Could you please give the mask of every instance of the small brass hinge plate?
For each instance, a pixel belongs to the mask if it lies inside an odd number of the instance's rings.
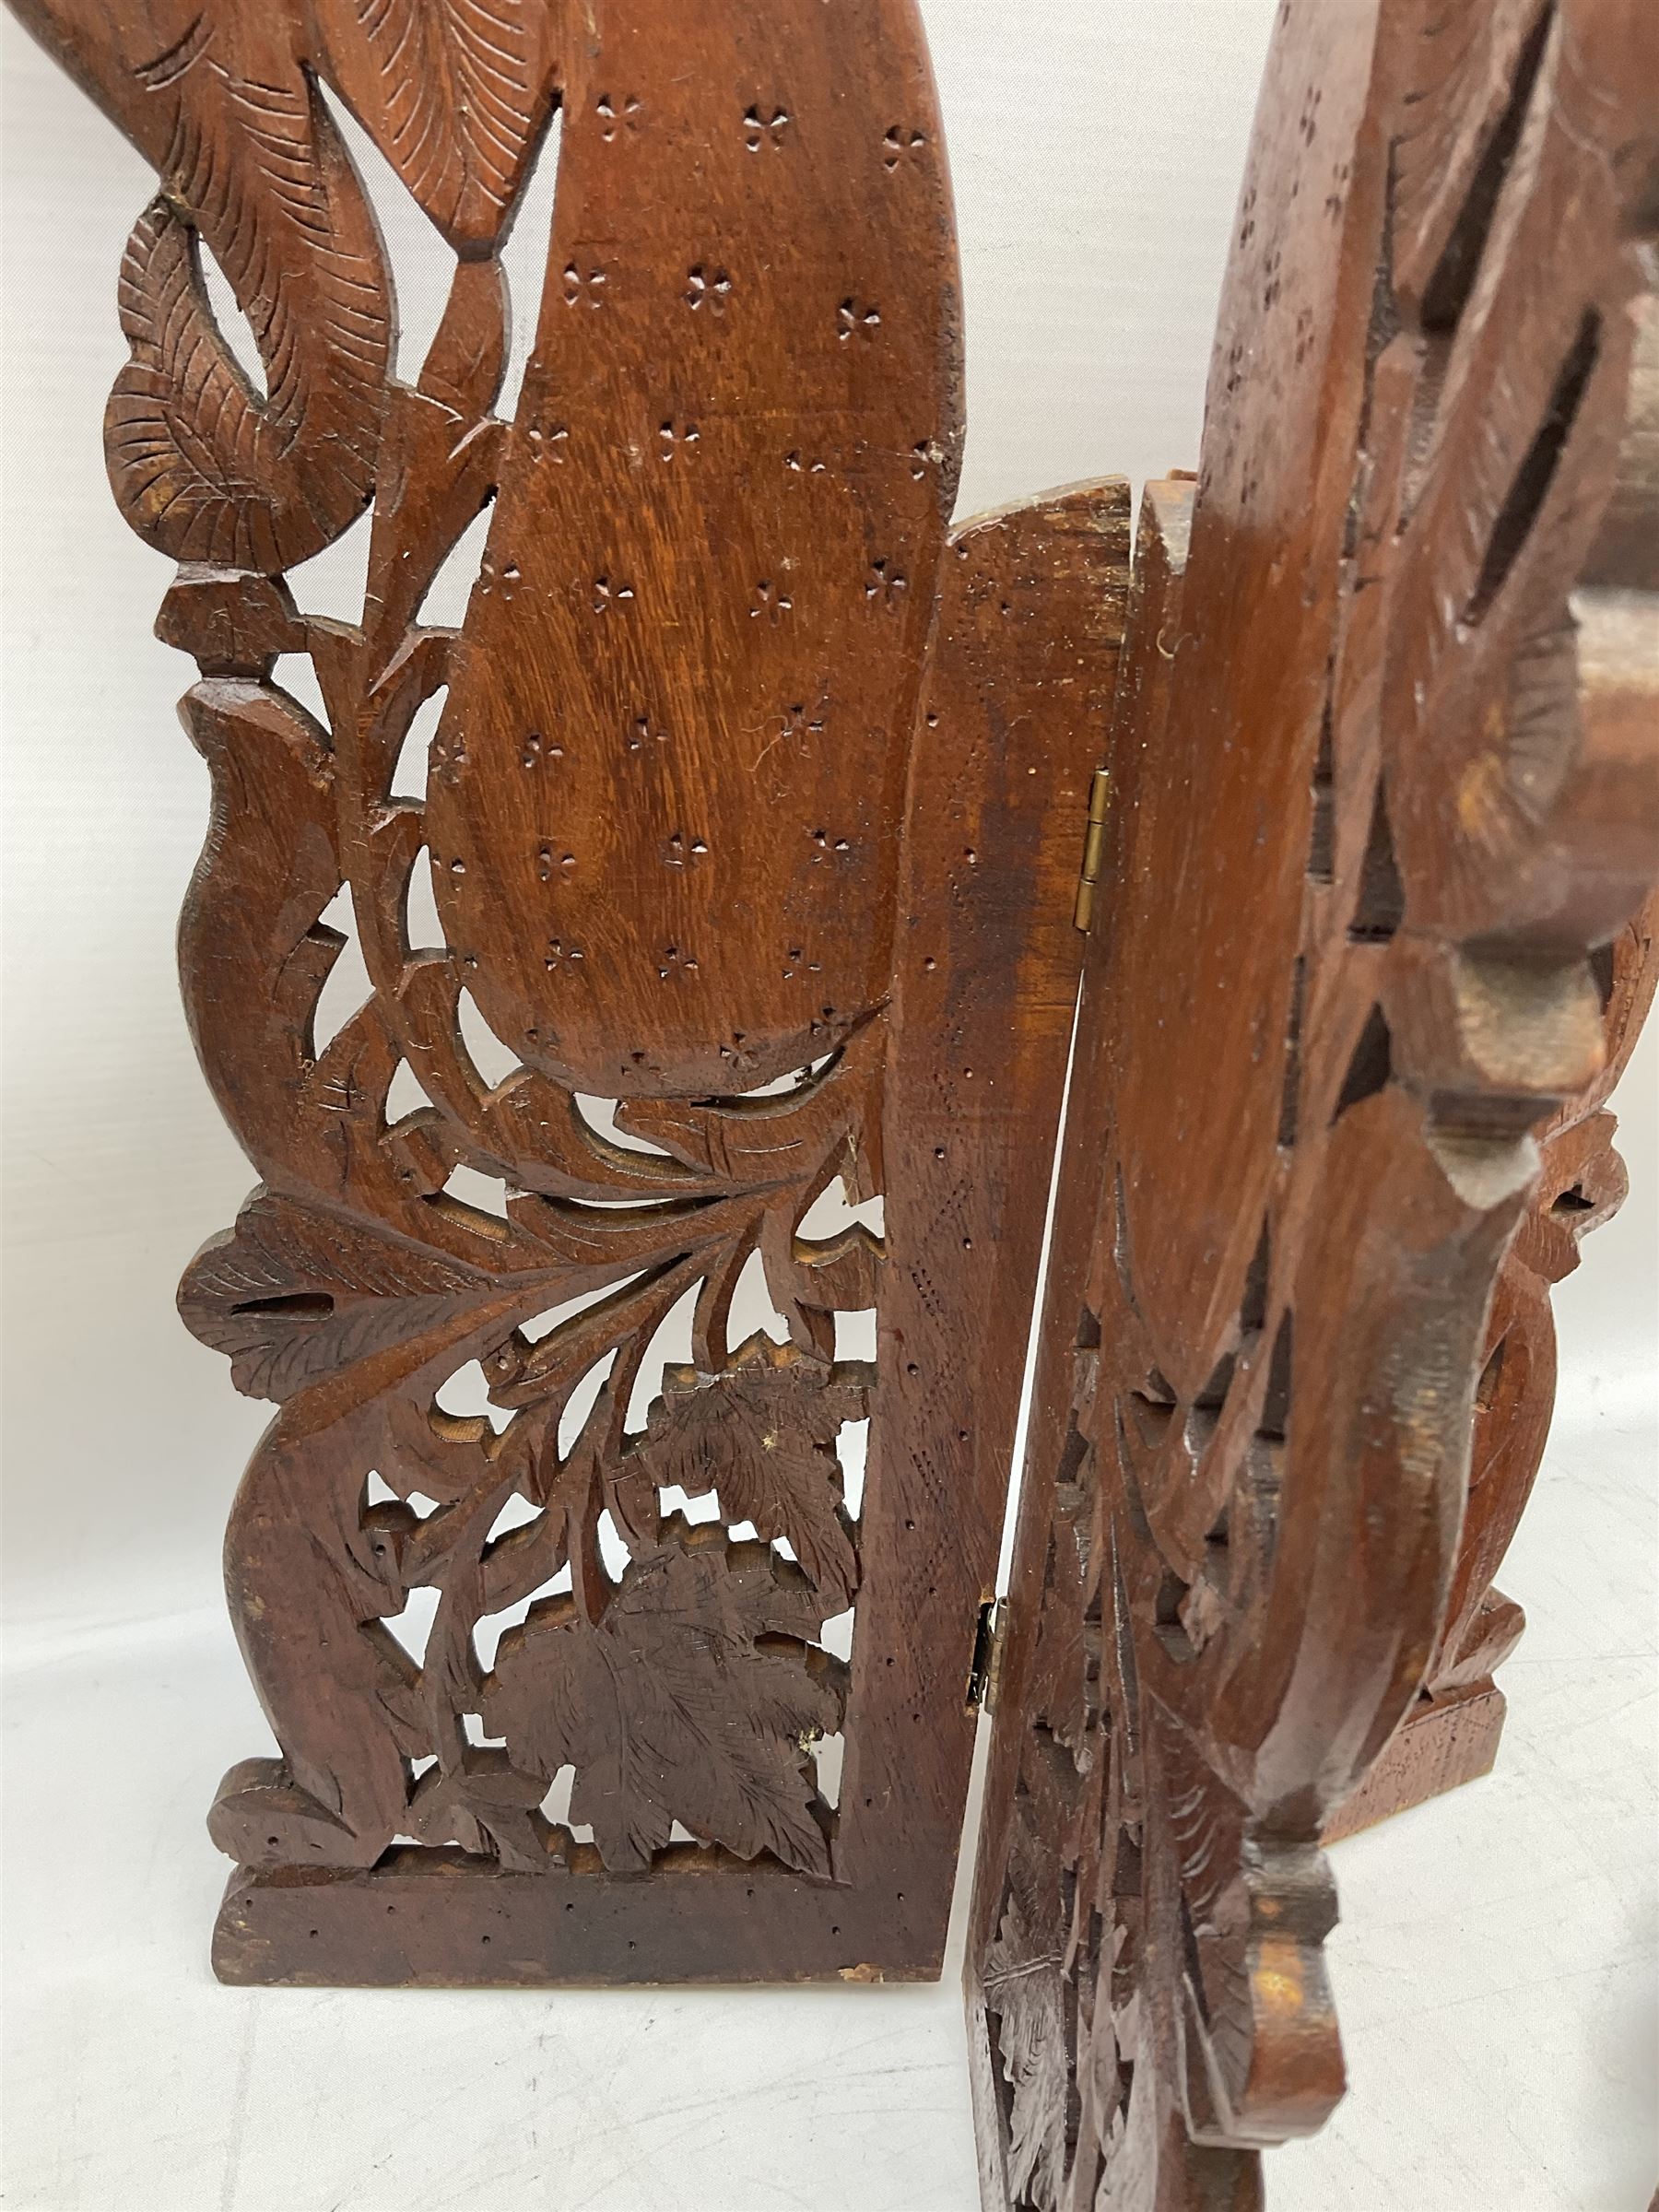
[[[968,1683],[966,1701],[969,1711],[994,1711],[998,1688],[1001,1654],[1007,1611],[1006,1601],[985,1600],[979,1611],[973,1656]]]
[[[1103,862],[1112,780],[1108,769],[1096,769],[1091,782],[1085,847],[1074,912],[1075,926],[1081,932],[1089,933],[1093,922],[1096,888]]]

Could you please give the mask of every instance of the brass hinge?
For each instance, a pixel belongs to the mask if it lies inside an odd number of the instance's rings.
[[[1087,934],[1092,927],[1096,889],[1103,862],[1112,780],[1106,768],[1096,769],[1091,782],[1086,841],[1074,912],[1075,927]]]
[[[994,1711],[999,1685],[1000,1665],[1007,1611],[1006,1600],[989,1599],[981,1606],[978,1618],[973,1656],[968,1682],[966,1701],[969,1711]]]

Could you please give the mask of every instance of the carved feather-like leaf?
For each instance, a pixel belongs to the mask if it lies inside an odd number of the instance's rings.
[[[526,19],[534,12],[517,0],[348,0],[348,5],[317,12],[337,86],[428,216],[456,248],[493,243],[516,196],[546,105]]]
[[[1091,1736],[1099,1717],[1100,1656],[1099,1631],[1087,1618],[1093,1591],[1089,1575],[1092,1524],[1091,1499],[1078,1485],[1057,1484],[1057,1499],[1043,1585],[1043,1604],[1033,1665],[1032,1709],[1071,1752],[1080,1770],[1092,1758]]]
[[[135,226],[122,265],[120,296],[123,327],[135,354],[112,396],[106,431],[112,485],[124,515],[147,540],[179,559],[273,571],[285,558],[259,481],[256,448],[263,412],[219,338],[192,255],[190,231],[166,200],[157,199]],[[209,419],[217,428],[211,447],[192,431]]]
[[[760,1546],[669,1547],[631,1568],[597,1625],[565,1599],[534,1609],[524,1627],[505,1639],[485,1707],[490,1729],[508,1737],[513,1761],[549,1778],[567,1762],[577,1769],[570,1817],[592,1825],[601,1857],[613,1871],[642,1871],[669,1841],[673,1821],[747,1859],[765,1851],[805,1874],[828,1877],[828,1843],[817,1817],[801,1738],[840,1726],[840,1697],[827,1668],[816,1672],[804,1653],[781,1656],[770,1640],[816,1635],[826,1607],[795,1572]]]
[[[986,1954],[983,1973],[986,2005],[995,2017],[1003,2075],[1011,2088],[1007,2152],[1010,2201],[1056,2212],[1065,2169],[1065,2124],[1070,2078],[1060,1959],[1039,1947],[1026,1927],[1018,1899],[1008,1898],[996,1937]]]
[[[110,479],[124,516],[147,541],[178,559],[270,573],[303,560],[335,539],[361,511],[374,482],[391,346],[390,301],[378,236],[359,183],[325,112],[298,67],[271,85],[206,71],[156,108],[151,123],[174,114],[159,162],[168,186],[135,226],[122,266],[119,312],[132,356],[115,382],[106,413],[105,440]],[[216,321],[198,262],[197,232],[215,251],[256,336],[270,388],[256,397]]]
[[[360,1221],[307,1207],[275,1194],[261,1192],[244,1207],[234,1230],[209,1241],[185,1273],[178,1301],[186,1324],[200,1340],[231,1358],[234,1384],[246,1394],[282,1402],[324,1375],[472,1307],[497,1288],[494,1278],[447,1255],[378,1232]]]
[[[865,1363],[829,1364],[759,1336],[750,1339],[724,1370],[710,1377],[686,1366],[665,1371],[663,1394],[636,1453],[644,1472],[661,1487],[682,1487],[690,1497],[718,1491],[723,1513],[732,1524],[749,1521],[763,1538],[785,1537],[808,1578],[838,1607],[850,1602],[858,1580],[858,1561],[842,1512],[841,1471],[833,1448],[841,1424],[865,1417],[875,1371]]]

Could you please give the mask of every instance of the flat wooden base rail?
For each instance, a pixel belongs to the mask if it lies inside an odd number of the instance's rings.
[[[1623,1191],[1604,1101],[1653,986],[1650,925],[1633,920],[1659,867],[1653,232],[1659,228],[1659,27],[1646,0],[1296,0],[1281,9],[1224,296],[1200,476],[1149,488],[1133,555],[1128,486],[1112,479],[954,524],[963,431],[959,284],[942,128],[913,0],[16,0],[17,10],[157,170],[121,268],[124,366],[105,424],[112,485],[132,526],[177,565],[158,630],[198,664],[182,720],[213,774],[213,819],[182,924],[182,988],[205,1071],[261,1182],[184,1277],[183,1318],[276,1412],[231,1510],[226,1574],[238,1636],[280,1750],[227,1774],[209,1827],[235,1865],[213,1952],[229,1982],[434,1983],[929,1977],[940,1971],[979,1708],[1001,1680],[969,1991],[987,2204],[1156,2212],[1256,2203],[1257,2147],[1319,2125],[1343,2085],[1319,1947],[1335,1907],[1318,1842],[1489,1765],[1518,1611],[1490,1587],[1536,1468],[1551,1393],[1548,1289]],[[394,274],[349,146],[363,133],[454,253],[450,298],[424,361],[399,350]],[[1009,1626],[991,1607],[1027,1328],[1079,981],[1083,994]],[[511,300],[501,253],[537,160],[558,164],[540,301]],[[301,564],[351,530],[367,539],[360,619],[308,613]],[[422,612],[488,514],[460,627]],[[242,359],[209,299],[217,270],[258,348]],[[359,1004],[327,989],[351,937]],[[324,720],[280,679],[309,660]]]

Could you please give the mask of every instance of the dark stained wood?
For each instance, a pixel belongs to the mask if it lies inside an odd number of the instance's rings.
[[[1285,0],[1220,314],[1201,474],[1147,488],[1130,575],[1127,487],[1079,486],[952,529],[962,436],[959,305],[944,145],[914,0],[16,0],[19,12],[157,169],[124,263],[109,471],[128,521],[178,566],[157,629],[199,665],[182,717],[212,775],[212,822],[180,931],[184,999],[207,1078],[262,1182],[182,1286],[184,1319],[276,1412],[231,1509],[225,1569],[237,1634],[281,1750],[227,1774],[209,1827],[235,1865],[213,1944],[227,1982],[398,1985],[931,1977],[939,1971],[975,1731],[1011,1438],[1079,972],[1083,984],[970,1958],[971,2059],[987,2205],[1242,2212],[1262,2203],[1261,2148],[1321,2125],[1344,2087],[1322,1946],[1336,1906],[1319,1843],[1485,1771],[1520,1611],[1492,1587],[1542,1453],[1554,1372],[1548,1291],[1624,1193],[1606,1100],[1652,995],[1659,846],[1658,21],[1641,0]],[[394,274],[330,102],[347,106],[456,255],[449,307],[420,370],[396,378]],[[504,242],[538,157],[559,164],[538,328],[512,415]],[[356,524],[369,539],[361,619],[312,616],[288,574]],[[461,626],[422,621],[433,581],[486,509],[488,539]],[[260,347],[256,385],[213,317],[202,255],[219,264]],[[370,994],[331,1034],[320,1016],[347,921]],[[756,1260],[781,1334],[742,1334],[740,1281]],[[494,1418],[447,1412],[443,1394],[477,1362]],[[318,722],[274,677],[300,653],[323,693]],[[436,1608],[418,1656],[391,1631],[418,1592]],[[863,1495],[850,1492],[841,1446],[868,1422]]]
[[[226,1776],[209,1826],[236,1864],[213,1955],[229,1981],[487,1982],[932,1974],[940,1963],[974,1735],[969,1681],[990,1591],[1082,941],[1069,924],[1087,793],[1114,683],[1128,558],[1127,488],[1084,487],[950,531],[962,436],[957,260],[939,118],[913,0],[594,0],[580,8],[529,0],[23,1],[18,12],[157,167],[160,188],[128,247],[120,308],[133,353],[110,406],[109,467],[122,512],[177,568],[158,628],[201,668],[182,716],[213,776],[212,824],[181,926],[184,1000],[208,1081],[262,1179],[234,1228],[197,1255],[180,1294],[185,1321],[276,1413],[231,1510],[225,1569],[237,1634],[281,1750]],[[456,255],[449,305],[419,371],[395,377],[394,276],[330,102],[347,105]],[[512,327],[500,250],[559,113],[558,184],[538,324],[516,407],[499,414]],[[360,620],[314,617],[289,570],[356,524],[369,535]],[[486,508],[488,541],[461,626],[422,620],[432,581]],[[259,344],[265,389],[240,366],[208,303],[205,253],[216,257]],[[785,1342],[734,1341],[739,1279],[756,1256]],[[351,927],[370,994],[330,1035],[318,1007]],[[496,1418],[455,1416],[443,1393],[476,1360]],[[318,722],[273,677],[307,654],[327,711]],[[849,1497],[838,1442],[870,1422],[863,1500]],[[390,1630],[418,1592],[437,1608],[418,1656]],[[676,1313],[665,1384],[636,1406],[641,1364]]]
[[[1486,1594],[1548,1414],[1540,1370],[1521,1380],[1511,1433],[1477,1407],[1490,1345],[1534,1323],[1571,1241],[1555,1203],[1583,1182],[1587,1222],[1615,1193],[1597,1105],[1608,1075],[1606,951],[1659,873],[1659,646],[1645,370],[1659,151],[1659,18],[1624,0],[1489,6],[1487,0],[1288,1],[1278,17],[1220,314],[1198,485],[1152,487],[1139,527],[1127,649],[1107,761],[1115,789],[1084,990],[970,1948],[973,2075],[986,2205],[1242,2212],[1262,2203],[1262,2148],[1320,2126],[1345,2088],[1322,1947],[1336,1901],[1318,1844],[1442,1663],[1452,1694],[1424,1754],[1452,1771],[1477,1756],[1500,1610]],[[1477,1447],[1510,1460],[1464,1520]]]
[[[1335,1841],[1490,1771],[1498,1754],[1506,1704],[1492,1677],[1524,1631],[1524,1614],[1493,1585],[1534,1487],[1548,1436],[1557,1374],[1550,1289],[1578,1266],[1581,1238],[1610,1218],[1628,1194],[1628,1178],[1613,1142],[1618,1122],[1604,1104],[1630,1058],[1659,980],[1659,901],[1652,900],[1598,956],[1595,971],[1606,994],[1606,1059],[1594,1081],[1539,1131],[1542,1167],[1530,1206],[1500,1271],[1490,1311],[1476,1401],[1467,1500],[1458,1557],[1442,1630],[1420,1694],[1397,1733],[1354,1795],[1326,1821],[1325,1841]]]
[[[1555,1389],[1555,1345],[1549,1290],[1577,1266],[1579,1241],[1622,1204],[1627,1184],[1606,1101],[1631,1055],[1659,982],[1659,903],[1652,900],[1597,955],[1594,973],[1605,1002],[1606,1056],[1599,1074],[1539,1132],[1544,1165],[1529,1215],[1503,1265],[1490,1315],[1477,1406],[1467,1512],[1446,1622],[1420,1698],[1359,1791],[1326,1825],[1332,1841],[1488,1771],[1496,1759],[1506,1706],[1491,1677],[1524,1631],[1523,1611],[1493,1586],[1534,1485],[1546,1444]],[[1650,642],[1659,573],[1659,295],[1651,289],[1633,304],[1630,391],[1616,484],[1573,604],[1583,673],[1580,712],[1609,758],[1642,745],[1659,721],[1659,672]]]
[[[453,669],[444,725],[453,767],[431,785],[428,812],[440,911],[452,945],[490,947],[472,986],[487,1021],[528,1066],[597,1094],[729,1091],[771,1081],[834,1047],[887,996],[906,750],[961,440],[956,257],[940,128],[917,18],[889,0],[847,12],[800,0],[792,6],[610,6],[595,53],[571,41],[559,192],[539,333],[502,474],[483,576]],[[540,935],[500,939],[500,914],[547,909],[551,865],[561,930],[587,957],[547,970]],[[746,120],[756,97],[789,120],[758,153]],[[890,166],[885,131],[897,116],[917,140]],[[632,121],[618,131],[608,112],[625,84]],[[544,740],[531,770],[522,760],[530,731]]]
[[[1417,1700],[1393,1739],[1350,1797],[1325,1820],[1321,1839],[1329,1845],[1491,1773],[1496,1762],[1506,1713],[1505,1695],[1489,1679],[1467,1688],[1452,1688]]]
[[[853,1818],[845,1866],[910,1890],[902,1868],[956,1859],[977,1722],[968,1696],[981,1606],[993,1597],[1082,942],[1071,924],[1090,772],[1106,724],[1127,594],[1128,486],[1118,480],[986,518],[955,532],[941,591],[912,778],[894,1008],[901,1040],[885,1109],[890,1270],[879,1312],[881,1372],[865,1515],[866,1559],[891,1559],[899,1570],[865,1585],[865,1636],[853,1654],[854,1702],[863,1685],[870,1722],[849,1736],[842,1813]]]

